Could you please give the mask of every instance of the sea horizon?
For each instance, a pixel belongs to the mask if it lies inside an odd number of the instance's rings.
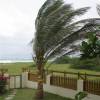
[[[25,62],[33,62],[33,60],[31,59],[0,59],[0,63],[12,63]]]

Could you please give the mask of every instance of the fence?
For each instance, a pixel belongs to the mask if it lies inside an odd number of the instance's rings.
[[[100,80],[85,80],[84,83],[84,91],[87,91],[88,93],[97,94],[95,95],[100,95]]]
[[[74,73],[66,72],[68,73],[62,72],[58,72],[52,71],[50,77],[50,85],[55,86],[61,87],[63,88],[76,90],[78,89],[77,85],[78,87],[78,79],[84,79],[82,85],[83,83],[83,91],[85,91],[92,94],[100,95],[100,75],[96,75],[86,74],[86,73],[81,75],[80,73]],[[10,78],[8,82],[9,85],[7,86],[10,88],[20,88],[27,87],[27,85],[26,85],[28,80],[31,81],[37,82],[38,80],[38,75],[36,74],[30,73],[26,73],[28,74],[27,76],[25,72],[25,76],[24,73],[21,75],[10,75]],[[47,80],[45,76],[44,82],[46,83]],[[28,76],[27,77],[27,78],[24,77]]]
[[[58,91],[61,87],[62,91],[64,88],[65,92],[70,93],[72,93],[72,89],[74,92],[75,90],[82,91],[87,91],[89,93],[93,94],[100,95],[100,75],[96,75],[86,74],[87,73],[83,74],[79,73],[65,72],[50,71],[49,74],[50,75],[45,74],[44,77],[45,84],[46,86],[46,91],[48,88],[48,92],[51,91],[52,93],[52,90],[54,94],[56,92],[54,91],[58,92],[56,91],[58,88]],[[10,88],[23,88],[31,86],[33,87],[35,87],[31,84],[35,82],[35,84],[33,85],[37,86],[38,76],[37,74],[34,74],[30,72],[29,73],[26,71],[22,71],[24,72],[20,75],[10,75],[10,78],[8,82],[9,83],[8,86]],[[71,92],[68,91],[71,90]],[[46,74],[47,72],[45,71]],[[81,82],[80,80],[81,78]],[[64,95],[64,92],[63,93]]]
[[[20,75],[10,75],[8,82],[8,87],[11,88],[22,88],[22,76]]]
[[[95,78],[96,80],[100,80],[100,75],[96,75],[84,73],[74,72],[66,72],[58,71],[54,71],[50,70],[52,71],[47,71],[49,74],[56,75],[64,76],[73,77],[75,78],[84,80],[93,79]]]
[[[38,75],[37,74],[29,73],[28,74],[28,79],[29,81],[33,81],[37,82],[38,80]]]
[[[100,95],[100,75],[96,75],[88,74],[85,73],[85,74],[78,73],[66,72],[51,71],[48,73],[51,74],[50,79],[50,85],[55,86],[66,88],[70,89],[77,90],[78,87],[77,86],[78,83],[76,82],[81,79],[82,81],[83,79],[83,81],[82,85],[83,83],[83,88],[82,90],[87,92],[90,93],[98,95]],[[33,81],[37,82],[37,77],[39,77],[35,74],[29,73],[28,75],[28,79],[29,81]],[[45,80],[46,82],[46,77]]]
[[[38,80],[38,75],[36,74],[30,73],[29,71],[28,76],[28,80],[31,81],[37,82]],[[43,75],[43,82],[46,83],[46,75]]]
[[[76,82],[81,79],[82,81],[83,79],[83,84],[82,82],[83,86],[83,89],[82,90],[87,92],[90,93],[98,95],[100,95],[100,75],[86,74],[87,73],[83,74],[79,73],[65,72],[51,71],[50,84],[56,86],[57,86],[65,88],[74,89],[72,90],[77,90],[78,87],[77,86],[78,83]]]
[[[75,90],[77,90],[77,83],[78,79],[82,79],[83,81],[83,91],[87,91],[87,92],[95,94],[100,95],[100,80],[99,82],[100,78],[100,75],[96,75],[88,74],[84,73],[86,74],[76,73],[68,72],[64,72],[50,71],[49,75],[51,72],[50,81],[50,85],[52,85],[60,87],[67,88]],[[38,79],[36,78],[39,77],[35,74],[29,73],[28,76],[28,80],[37,82]],[[45,80],[46,82],[46,77]],[[99,78],[98,80],[96,79]],[[95,80],[94,78],[95,76]]]
[[[69,72],[70,73],[60,72],[62,73],[58,72],[53,72],[49,73],[46,77],[46,84],[44,84],[44,90],[50,93],[56,94],[62,96],[66,97],[70,97],[70,98],[74,99],[75,96],[78,92],[83,91],[87,91],[89,93],[87,98],[84,99],[87,100],[100,100],[100,95],[99,97],[100,93],[99,88],[100,84],[98,80],[97,84],[95,83],[93,83],[97,81],[95,79],[94,82],[92,83],[86,82],[88,81],[92,81],[90,80],[89,80],[91,75],[89,74],[88,76],[85,72],[85,75],[82,74],[82,75],[79,73],[75,74],[74,72],[74,74]],[[27,83],[27,87],[30,88],[35,88],[36,90],[37,86],[37,82],[32,79],[29,78],[28,82]],[[29,77],[32,77],[31,74],[28,74]],[[92,90],[93,88],[92,93],[90,89],[92,88]],[[97,95],[94,95],[95,94]]]
[[[61,86],[59,87],[67,88],[75,90],[77,90],[77,79],[69,77],[65,77],[53,75],[50,77],[50,85]]]
[[[100,75],[94,75],[77,73],[67,72],[62,72],[53,71],[49,72],[49,75],[45,74],[44,78],[46,82],[44,85],[44,90],[48,92],[56,94],[61,96],[74,98],[76,94],[80,91],[88,91],[86,92],[90,93],[89,98],[85,99],[86,100],[100,100]],[[10,78],[8,82],[8,87],[11,88],[34,88],[36,89],[38,84],[37,83],[38,79],[38,75],[36,74],[30,73],[32,72],[22,71],[24,72],[20,75],[10,75]],[[95,95],[92,94],[97,94]],[[97,78],[94,78],[95,77]]]

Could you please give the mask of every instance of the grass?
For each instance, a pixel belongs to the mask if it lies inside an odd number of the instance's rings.
[[[7,94],[0,95],[0,100],[4,100],[11,92],[12,91],[8,91],[8,92],[5,93]]]
[[[21,74],[22,70],[22,68],[29,68],[34,72],[36,72],[36,66],[35,68],[33,63],[6,63],[4,64],[0,64],[0,68],[4,68],[8,69],[8,73],[11,74],[15,75],[20,74]],[[91,70],[89,70],[77,69],[71,68],[69,64],[53,64],[47,69],[50,70],[58,71],[71,72],[78,72],[82,73],[95,74],[99,74],[100,76],[100,72],[95,71]]]
[[[17,90],[17,93],[13,100],[36,100],[32,98],[36,97],[35,96],[35,90],[31,89],[21,89]],[[45,93],[45,98],[42,100],[56,100],[54,99],[59,100],[73,100],[71,99],[70,99],[58,96],[58,95],[51,94],[49,93]]]
[[[1,96],[0,94],[0,100],[4,100],[4,98],[8,95],[6,94],[7,95],[3,95]]]
[[[8,69],[8,73],[12,75],[17,75],[22,73],[22,68],[28,68],[28,67],[32,69],[34,72],[35,67],[32,66],[34,66],[33,63],[4,63],[6,64],[1,63],[0,66],[0,68],[3,68]]]
[[[94,74],[98,75],[99,74],[100,76],[100,72],[92,70],[78,69],[71,68],[70,64],[53,64],[47,69],[56,71],[69,72],[75,72],[79,73],[77,72],[83,73]]]

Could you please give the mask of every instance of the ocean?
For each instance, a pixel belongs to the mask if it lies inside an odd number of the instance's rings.
[[[33,62],[33,60],[0,60],[0,63],[14,63],[23,62],[27,62],[25,63],[29,62]]]

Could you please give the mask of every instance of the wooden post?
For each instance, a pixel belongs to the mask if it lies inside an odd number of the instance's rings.
[[[66,87],[66,80],[65,82],[66,78],[66,73],[64,71],[64,87]]]
[[[87,74],[85,72],[85,81],[87,78]]]
[[[78,71],[78,80],[80,77],[80,73]]]

